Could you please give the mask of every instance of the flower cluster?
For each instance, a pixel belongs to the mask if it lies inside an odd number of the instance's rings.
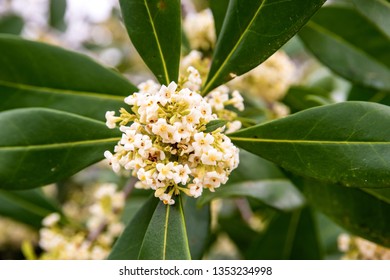
[[[206,9],[198,13],[189,13],[184,20],[183,27],[192,49],[198,49],[204,51],[209,51],[214,47],[216,39],[216,35],[214,25],[214,21],[212,13],[210,9]]]
[[[390,260],[390,249],[356,236],[351,236],[347,234],[341,234],[338,239],[338,244],[339,250],[346,254],[341,259],[349,259],[353,260],[357,259],[364,260]]]
[[[40,236],[39,245],[45,252],[39,257],[42,259],[106,259],[115,240],[121,233],[124,227],[123,223],[120,220],[120,212],[124,209],[125,199],[124,193],[117,191],[117,186],[113,184],[104,184],[99,186],[94,195],[94,203],[89,206],[88,217],[86,224],[87,228],[72,224],[61,224],[61,216],[57,213],[53,213],[49,215],[42,221],[43,227],[39,232]],[[77,219],[80,217],[72,217],[68,215],[68,217]],[[81,213],[73,213],[77,216]]]
[[[260,65],[247,73],[231,81],[230,86],[243,90],[252,95],[261,97],[268,102],[274,102],[283,98],[289,88],[294,80],[294,75],[296,70],[295,66],[286,53],[282,51],[278,51]]]
[[[120,116],[116,116],[113,111],[106,112],[107,126],[113,129],[118,123],[123,136],[116,146],[113,154],[109,151],[105,151],[105,156],[110,162],[114,171],[118,172],[123,169],[132,171],[132,175],[137,177],[140,181],[135,185],[139,188],[153,189],[156,196],[166,204],[174,204],[173,196],[182,192],[192,197],[200,196],[204,188],[213,191],[221,185],[227,182],[230,172],[237,167],[239,159],[239,152],[227,136],[223,134],[224,126],[212,131],[207,130],[208,124],[218,118],[213,109],[222,110],[224,105],[231,104],[242,109],[242,98],[238,92],[233,93],[232,99],[226,99],[228,92],[220,92],[221,89],[217,89],[204,98],[197,92],[200,88],[202,81],[198,72],[194,67],[188,67],[188,77],[182,78],[180,83],[171,82],[168,86],[164,85],[160,86],[152,81],[148,81],[139,85],[139,91],[124,99],[126,104],[130,105],[131,111],[129,112],[122,107]]]

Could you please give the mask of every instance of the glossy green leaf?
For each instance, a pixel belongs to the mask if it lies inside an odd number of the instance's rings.
[[[0,188],[9,189],[24,189],[37,187],[55,182],[66,178],[94,163],[104,158],[103,154],[105,150],[112,150],[120,138],[117,131],[107,129],[104,123],[69,113],[43,108],[28,108],[11,110],[0,113]]]
[[[226,13],[228,8],[229,2],[229,0],[220,0],[216,1],[210,1],[210,8],[213,14],[215,28],[217,36],[218,37],[222,28],[223,22],[225,18]]]
[[[293,113],[310,108],[322,105],[323,102],[330,102],[330,92],[327,91],[321,88],[310,88],[302,86],[291,86],[283,100],[283,103],[287,105]]]
[[[390,2],[383,0],[352,0],[357,10],[380,29],[384,33],[390,38]]]
[[[303,28],[299,34],[304,43],[319,60],[335,72],[347,79],[359,84],[380,89],[390,90],[390,55],[389,51],[390,45],[390,38],[379,30],[373,23],[359,13],[353,8],[341,6],[329,6],[320,10],[307,25]]]
[[[289,1],[271,0],[255,0],[251,1],[231,0],[226,15],[226,19],[223,24],[217,43],[209,75],[205,86],[202,92],[206,93],[231,79],[236,75],[240,75],[252,69],[265,60],[277,50],[293,36],[310,18],[321,6],[326,0],[293,0]]]
[[[160,82],[162,84],[168,85],[172,81],[177,81],[178,77],[180,56],[181,36],[181,13],[180,0],[119,0],[125,25],[131,40],[141,57]]]
[[[241,149],[239,153],[239,164],[237,168],[233,170],[229,177],[227,184],[231,184],[242,183],[248,181],[254,181],[275,180],[273,179],[281,180],[286,179],[284,175],[278,167],[274,164],[253,154]]]
[[[185,260],[191,258],[186,229],[186,225],[181,197],[175,197],[176,201],[175,205],[165,205],[162,201],[158,204],[145,234],[139,254],[139,259],[170,260]]]
[[[238,146],[273,162],[288,170],[300,175],[324,181],[339,183],[348,186],[373,188],[390,187],[390,132],[389,128],[390,120],[390,108],[384,105],[364,102],[344,102],[337,104],[312,108],[275,121],[245,129],[229,135],[232,141]]]
[[[380,189],[371,189],[364,188],[360,189],[379,199],[389,204],[390,204],[390,188]]]
[[[12,14],[7,15],[3,16],[0,19],[0,33],[11,34],[17,35],[20,34],[24,26],[24,22],[22,18],[20,16]]]
[[[50,26],[57,29],[63,32],[66,28],[65,22],[64,18],[67,6],[67,1],[65,0],[50,0],[49,7],[49,22]]]
[[[352,233],[379,244],[390,247],[390,223],[387,221],[390,214],[390,204],[360,189],[354,188],[346,188],[338,185],[328,184],[308,180],[304,182],[304,193],[310,203],[319,210],[328,216],[341,226]]]
[[[48,215],[54,212],[61,213],[61,211],[56,203],[44,195],[41,189],[28,190],[24,191],[15,191],[1,190],[0,188],[0,215],[9,217],[15,220],[32,226],[36,228],[40,228],[42,219]]]
[[[217,233],[227,234],[234,243],[241,254],[240,258],[246,259],[247,252],[251,250],[252,246],[259,236],[259,232],[253,229],[242,217],[237,211],[232,214],[228,215],[218,215],[218,227],[219,231]],[[222,259],[224,258],[217,255],[214,259]]]
[[[188,238],[188,242],[191,254],[191,259],[201,259],[203,255],[206,248],[207,243],[209,240],[211,217],[210,209],[210,205],[206,205],[202,207],[197,207],[197,200],[193,198],[186,197],[185,199],[183,196],[183,206],[186,225],[186,229]]]
[[[321,245],[314,216],[310,208],[307,207],[288,214],[276,214],[258,240],[252,244],[251,249],[246,255],[247,258],[252,259],[259,259],[282,260],[290,259],[297,260],[317,260],[323,258]]]
[[[348,94],[348,100],[351,101],[366,101],[380,103],[385,105],[390,106],[390,91],[376,90],[378,89],[364,87],[356,85],[353,85],[351,89]]]
[[[116,242],[108,258],[108,259],[113,260],[134,260],[138,259],[140,249],[143,243],[144,238],[150,222],[157,206],[160,200],[152,196],[149,199],[136,214],[127,226],[119,238]]]
[[[248,181],[224,186],[218,189],[214,193],[208,192],[203,194],[199,199],[199,203],[202,205],[216,198],[247,197],[253,198],[259,200],[268,206],[283,211],[289,211],[303,206],[304,202],[304,198],[289,180],[285,179],[268,179],[270,180]]]
[[[226,126],[227,121],[223,120],[211,120],[206,126],[206,130],[205,128],[204,133],[209,133],[214,131],[219,128],[224,126],[225,124]]]
[[[0,111],[23,107],[46,107],[70,112],[104,121],[105,112],[109,110],[118,110],[123,104],[124,97],[134,92],[136,88],[123,77],[117,73],[103,67],[84,55],[79,54],[56,47],[36,42],[28,41],[11,35],[0,35],[0,84]]]

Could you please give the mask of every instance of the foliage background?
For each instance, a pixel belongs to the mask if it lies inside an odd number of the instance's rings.
[[[337,5],[323,7],[307,25],[283,47],[298,67],[299,82],[291,87],[282,101],[294,113],[313,107],[334,104],[330,107],[323,107],[280,122],[279,131],[271,126],[236,134],[237,138],[256,136],[274,139],[294,139],[306,127],[314,127],[312,122],[323,121],[311,135],[324,141],[347,136],[353,141],[380,142],[373,148],[363,143],[346,149],[347,158],[339,158],[340,147],[302,147],[303,153],[314,166],[310,171],[305,164],[297,164],[297,154],[291,153],[291,146],[274,148],[271,144],[258,148],[242,142],[243,147],[281,165],[283,169],[268,161],[243,151],[241,155],[241,166],[229,180],[229,184],[217,193],[202,197],[198,202],[204,205],[213,200],[210,209],[206,206],[191,218],[194,201],[188,200],[183,205],[187,218],[190,247],[193,258],[300,259],[340,258],[343,254],[337,246],[337,240],[341,233],[351,233],[376,242],[361,244],[352,237],[347,257],[356,258],[386,258],[386,249],[374,244],[389,246],[390,242],[388,217],[389,209],[388,189],[390,180],[388,143],[389,139],[389,100],[390,81],[388,1],[332,1]],[[59,52],[60,60],[54,59],[41,64],[24,64],[31,59],[28,54],[23,52],[19,40],[1,36],[0,40],[1,58],[1,93],[13,96],[0,104],[2,135],[22,135],[7,124],[16,119],[20,126],[29,123],[31,129],[58,139],[89,140],[116,137],[114,133],[106,130],[103,123],[89,121],[86,117],[104,121],[104,114],[90,106],[86,108],[84,102],[105,103],[106,110],[119,107],[124,96],[129,94],[130,83],[114,72],[106,72],[81,56],[68,56]],[[72,4],[65,5],[65,1],[37,1],[30,8],[41,6],[44,13],[34,13],[24,6],[27,1],[3,1],[1,5],[0,32],[15,34],[38,41],[59,45],[87,54],[109,67],[114,67],[135,84],[152,75],[128,39],[125,28],[121,23],[119,7],[117,1],[96,1],[109,7],[103,14],[71,15],[64,13]],[[14,245],[9,237],[3,241],[2,258],[36,258],[41,253],[36,239],[27,237],[41,229],[41,220],[53,211],[62,213],[65,206],[71,201],[82,209],[94,204],[85,197],[92,197],[94,185],[107,181],[130,187],[133,182],[116,176],[100,165],[93,166],[73,177],[68,177],[102,156],[101,152],[93,152],[93,148],[108,149],[116,142],[111,141],[76,150],[68,157],[84,155],[76,168],[71,165],[66,168],[67,172],[45,180],[50,183],[54,178],[61,180],[43,193],[40,189],[14,191],[16,185],[22,188],[44,184],[39,177],[27,179],[20,174],[32,169],[38,175],[45,162],[36,161],[15,173],[12,179],[2,178],[0,214],[30,226]],[[63,127],[62,133],[50,135],[53,126],[49,123],[35,127],[30,121],[31,111],[10,110],[22,107],[41,107],[45,100],[20,98],[26,91],[35,96],[32,88],[22,87],[10,92],[13,66],[18,72],[18,79],[24,84],[54,89],[52,108],[78,114],[82,112],[83,117],[76,117],[67,113],[40,109],[41,119],[55,119],[56,126]],[[148,200],[146,193],[136,190],[126,191],[127,199],[121,220],[125,224],[135,216],[134,225],[139,224],[135,212]],[[236,69],[237,61],[250,63],[245,66],[248,70],[258,64],[250,52],[242,52],[235,62],[234,56],[223,72],[211,69],[220,76],[206,83],[211,87],[221,82],[233,70],[239,74],[247,70]],[[260,122],[274,118],[268,104],[260,100],[254,104],[246,117],[256,117]],[[62,97],[63,89],[116,95],[108,98],[78,96],[74,100]],[[57,51],[32,43],[26,43],[29,48],[46,59],[45,53]],[[8,154],[4,152],[0,160],[2,168],[19,158],[21,154]],[[371,161],[378,165],[378,157],[384,158],[383,166],[373,165],[377,173],[352,171],[366,168]],[[3,236],[16,237],[16,226],[3,226]],[[86,135],[76,127],[96,127],[96,133]],[[226,37],[226,48],[217,48],[220,55],[229,50],[231,37]],[[207,1],[197,1],[192,8],[201,9],[208,6]],[[111,257],[134,257],[115,249]],[[265,58],[277,49],[256,50]],[[73,78],[62,83],[57,78],[71,73]],[[309,156],[318,153],[322,155],[319,165]],[[338,103],[345,100],[371,102],[365,103]],[[371,113],[371,118],[364,119],[356,129],[357,121]],[[30,240],[23,245],[24,255],[20,252],[21,240]],[[217,19],[219,5],[211,6]],[[9,138],[3,138],[0,147],[9,144]],[[65,156],[60,152],[53,151],[52,157]],[[8,174],[14,170],[12,166],[1,172]],[[24,145],[22,139],[12,145]],[[105,78],[113,83],[108,88]],[[278,159],[279,154],[289,155],[285,157]],[[52,65],[61,65],[61,71]],[[83,227],[86,221],[78,221]],[[353,186],[348,188],[337,183]],[[44,80],[39,73],[47,75]],[[278,155],[272,152],[281,149]],[[296,174],[311,178],[304,179]],[[80,12],[80,6],[73,9]],[[69,136],[67,131],[75,131]]]

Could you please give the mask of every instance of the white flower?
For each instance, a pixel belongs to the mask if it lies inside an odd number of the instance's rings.
[[[239,130],[241,128],[242,124],[241,122],[236,120],[237,121],[229,122],[226,124],[227,128],[228,129],[224,132],[227,134],[232,133]]]
[[[161,88],[158,93],[159,97],[159,101],[161,105],[165,106],[168,101],[170,101],[171,97],[174,95],[177,88],[177,84],[175,82],[171,82],[167,88],[165,85],[161,86]]]
[[[204,152],[206,152],[213,147],[210,145],[214,142],[214,138],[211,134],[207,133],[199,132],[194,135],[194,140],[195,140],[192,144],[195,150],[195,154],[199,155]]]
[[[175,202],[171,197],[171,196],[167,194],[163,194],[160,198],[159,196],[160,200],[162,200],[164,204],[172,205],[176,203]]]
[[[189,185],[190,193],[194,198],[200,197],[203,191],[203,190],[202,186],[197,184],[191,184]]]
[[[159,163],[156,165],[156,169],[159,171],[157,179],[161,181],[167,179],[172,179],[173,177],[173,162],[169,162],[168,164]]]
[[[201,49],[206,51],[210,49],[214,46],[216,39],[213,16],[209,8],[198,13],[192,13],[188,14],[184,20],[183,27],[186,34],[189,40],[192,49]]]
[[[218,160],[219,162],[222,158],[222,153],[213,148],[206,150],[206,153],[203,153],[201,156],[201,160],[203,164],[212,165],[216,165]]]
[[[216,89],[209,93],[208,98],[210,105],[216,109],[217,110],[223,110],[224,108],[224,103],[228,101],[229,97],[227,92],[225,92],[219,88]]]
[[[225,174],[219,173],[215,171],[210,171],[212,172],[207,172],[207,173],[204,179],[204,187],[208,188],[209,190],[213,192],[214,190],[214,188],[218,188],[221,184],[221,183],[225,183],[227,180],[227,176],[226,178]]]
[[[152,185],[153,183],[152,175],[152,171],[151,170],[147,171],[146,172],[144,168],[140,168],[137,173],[137,176],[140,181],[142,181],[142,183],[148,186]]]
[[[156,83],[152,80],[147,80],[147,81],[142,83],[138,85],[138,89],[139,89],[141,93],[148,93],[153,94],[157,93],[160,87],[159,84]]]
[[[122,119],[120,117],[116,117],[114,111],[107,111],[105,115],[106,121],[106,126],[111,129],[115,128],[116,127],[116,123],[121,121]]]
[[[233,87],[244,90],[255,97],[261,97],[268,102],[274,102],[283,98],[289,88],[294,81],[294,76],[296,69],[295,65],[283,51],[278,51],[260,65],[247,73],[231,81],[230,83]]]
[[[177,142],[179,142],[183,139],[188,139],[191,135],[194,129],[193,128],[190,124],[181,122],[175,122],[174,125],[176,132],[177,132],[178,140]]]
[[[175,173],[173,177],[173,179],[177,185],[178,184],[180,183],[184,185],[188,182],[189,178],[189,174],[191,174],[191,171],[187,164],[183,165],[179,164],[179,165],[173,167]]]
[[[105,157],[109,160],[110,164],[111,165],[114,172],[118,173],[120,170],[120,165],[117,157],[112,154],[111,152],[107,151],[105,151],[104,154]]]
[[[236,90],[234,91],[233,91],[232,95],[233,99],[232,97],[231,101],[234,107],[236,107],[238,110],[243,111],[244,109],[244,104],[243,102],[244,100],[240,93]]]
[[[51,227],[55,225],[59,222],[61,217],[60,216],[58,213],[53,213],[45,217],[42,221],[42,225],[46,227]]]
[[[175,129],[173,126],[169,125],[165,119],[161,118],[156,122],[156,123],[152,125],[152,132],[157,135],[163,138],[163,140],[165,140],[169,139],[170,135],[169,137],[170,134],[173,135],[175,131]]]
[[[184,117],[184,123],[189,125],[193,126],[199,123],[202,115],[200,111],[196,109],[192,109],[190,113]]]
[[[191,66],[187,68],[187,72],[189,73],[188,80],[184,85],[186,87],[193,91],[199,91],[201,87],[202,83],[202,78],[201,80],[200,73],[193,67]]]

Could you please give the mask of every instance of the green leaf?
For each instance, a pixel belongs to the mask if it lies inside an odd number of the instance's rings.
[[[223,186],[214,192],[208,192],[203,194],[199,199],[199,203],[202,205],[216,198],[221,198],[242,197],[242,196],[254,198],[275,209],[283,211],[290,211],[303,206],[304,202],[304,198],[289,180],[285,179],[268,179],[270,180],[249,181]]]
[[[362,188],[362,190],[379,199],[389,204],[390,204],[390,190],[389,188],[383,189],[368,189]]]
[[[28,41],[11,35],[0,35],[0,84],[0,94],[1,98],[0,111],[23,107],[47,107],[65,111],[97,119],[104,120],[105,111],[119,109],[123,104],[123,98],[138,90],[123,77],[117,73],[107,69],[85,56],[56,47],[36,42]]]
[[[49,22],[50,26],[57,29],[63,32],[66,28],[64,18],[67,6],[67,4],[66,0],[50,0],[49,7]]]
[[[7,15],[3,16],[0,19],[0,33],[13,34],[17,35],[20,34],[23,29],[24,25],[24,21],[23,20],[20,16],[12,14]]]
[[[389,51],[390,42],[390,38],[379,30],[372,22],[360,14],[353,8],[340,6],[322,8],[316,15],[299,33],[300,37],[311,52],[323,63],[335,72],[347,79],[358,84],[381,89],[390,90],[390,55]]]
[[[390,247],[390,223],[387,221],[390,214],[390,204],[369,194],[361,189],[353,188],[347,188],[333,184],[328,184],[306,180],[304,183],[304,193],[309,202],[315,207],[341,226],[352,233],[379,244]]]
[[[285,211],[290,211],[296,208],[300,207],[304,204],[304,200],[302,196],[299,192],[283,174],[276,165],[253,154],[249,153],[244,150],[240,150],[240,164],[230,175],[227,184],[216,190],[216,192],[205,192],[198,199],[198,204],[203,205],[214,199],[219,198],[241,197],[244,196],[253,198],[273,208]]]
[[[383,0],[353,0],[353,4],[354,3],[357,10],[369,20],[384,33],[390,38],[390,3]]]
[[[210,205],[206,205],[202,207],[197,207],[197,200],[192,198],[187,197],[183,199],[183,203],[184,213],[186,224],[186,228],[191,255],[191,259],[201,259],[206,248],[209,239],[211,218]]]
[[[217,36],[218,37],[222,28],[222,27],[229,4],[229,0],[219,0],[217,1],[210,1],[210,8],[213,14],[215,28]]]
[[[292,112],[296,112],[317,106],[324,105],[319,101],[324,100],[330,102],[330,92],[320,88],[310,88],[302,86],[291,86],[288,91],[282,102],[290,108]]]
[[[42,219],[51,213],[56,212],[61,214],[61,211],[56,203],[44,195],[41,189],[28,190],[24,191],[9,191],[0,189],[0,215],[9,217],[15,220],[32,226],[36,228],[40,228]]]
[[[390,108],[384,105],[364,102],[345,102],[336,104],[318,107],[309,109],[275,121],[245,129],[229,135],[232,141],[238,146],[273,162],[288,170],[303,176],[329,182],[338,183],[348,186],[373,188],[390,187],[390,132],[389,128],[390,120]]]
[[[168,85],[172,81],[177,81],[178,77],[180,56],[181,36],[181,13],[180,0],[120,0],[120,4],[125,25],[131,40],[141,57],[160,82],[162,84]]]
[[[318,232],[322,243],[322,247],[324,252],[324,259],[332,259],[339,260],[342,254],[338,246],[338,237],[342,234],[347,232],[323,214],[316,211],[315,215],[318,228]]]
[[[226,125],[227,121],[225,120],[212,120],[206,125],[206,129],[202,132],[206,133],[210,133],[223,126]]]
[[[108,258],[108,259],[113,260],[134,260],[138,259],[139,252],[143,243],[143,240],[148,227],[159,201],[159,200],[152,195],[149,199],[136,214],[127,226],[119,238],[116,242]]]
[[[202,93],[205,93],[233,78],[236,75],[241,75],[255,67],[265,60],[277,50],[293,36],[310,18],[321,6],[326,0],[293,0],[289,1],[271,0],[255,0],[251,1],[231,0],[229,5],[216,47],[209,75]]]
[[[112,150],[120,138],[117,131],[108,130],[104,123],[69,113],[41,108],[28,108],[11,110],[0,113],[0,174],[1,188],[14,190],[32,188],[52,183],[66,178],[94,163],[104,158],[103,154],[105,150]]]
[[[176,197],[176,201],[175,205],[166,205],[162,202],[159,202],[148,227],[145,234],[139,254],[139,259],[166,260],[187,260],[191,258],[187,235],[186,229],[186,225],[181,197]]]
[[[310,208],[307,207],[290,213],[277,214],[270,222],[264,233],[252,244],[251,249],[246,255],[247,258],[252,259],[259,259],[282,260],[290,259],[297,260],[314,260],[323,259],[322,250],[319,237],[317,232],[315,219]]]
[[[240,150],[239,155],[239,164],[237,168],[233,170],[229,177],[227,184],[231,184],[240,183],[248,181],[258,181],[278,179],[286,179],[284,175],[276,165],[270,162],[255,155],[244,150]]]
[[[351,89],[348,94],[348,100],[351,101],[366,101],[380,103],[385,105],[390,106],[390,91],[376,90],[378,89],[364,87],[356,85],[353,85]]]

